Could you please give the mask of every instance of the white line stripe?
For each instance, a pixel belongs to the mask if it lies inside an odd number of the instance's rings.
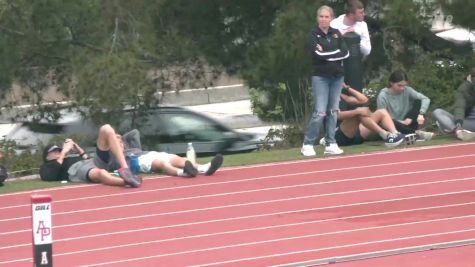
[[[285,211],[263,214],[245,216],[211,220],[188,223],[158,227],[157,229],[166,228],[197,225],[202,224],[220,222],[256,218],[269,216],[282,215],[302,212],[319,211],[328,209],[352,207],[359,206],[392,202],[435,197],[449,196],[458,194],[471,193],[475,192],[475,190],[468,190],[466,191],[450,192],[438,194],[424,195],[414,196],[402,198],[387,199],[375,201],[351,203],[351,204],[338,205],[315,208],[295,210],[296,209]],[[108,223],[127,220],[140,219],[152,217],[171,215],[168,213],[157,213],[155,214],[151,214],[136,216],[126,217],[96,221],[84,222],[80,223],[56,226],[53,226],[53,229],[81,226],[102,223]],[[32,229],[25,229],[16,231],[0,233],[0,237],[2,235],[15,234],[23,232],[30,232]]]
[[[106,210],[124,208],[124,207],[128,208],[161,203],[168,203],[178,201],[182,201],[207,198],[214,197],[227,196],[241,194],[260,192],[298,187],[300,185],[288,186],[271,188],[247,190],[234,192],[204,195],[173,199],[162,200],[143,202],[128,204],[95,208],[53,213],[52,216],[82,213],[89,212]],[[303,196],[300,198],[317,197],[332,196],[355,193],[366,192],[399,188],[411,187],[424,185],[448,183],[474,180],[475,176],[457,179],[441,180],[422,183],[406,184],[395,186],[379,187],[366,189],[354,190],[330,193],[308,196]],[[246,206],[254,204],[252,203],[226,205],[224,206],[217,206],[206,208],[210,210],[215,209],[235,207],[243,205]],[[31,214],[30,216],[18,217],[0,220],[0,222],[24,220],[31,218]],[[284,201],[288,199],[280,199],[276,200],[271,200],[259,202],[253,202],[256,203],[268,203]],[[312,186],[331,183],[336,183],[333,181],[328,182],[319,182],[311,184]],[[180,213],[194,211],[192,210],[182,210],[175,213]],[[369,178],[357,178],[363,180]],[[301,199],[299,198],[287,198],[290,199]],[[376,177],[372,177],[369,179],[373,179]]]
[[[153,243],[157,243],[182,240],[205,237],[246,232],[272,229],[305,225],[319,223],[344,220],[364,218],[376,216],[422,211],[465,206],[474,205],[475,202],[468,202],[466,203],[461,203],[439,206],[434,206],[412,209],[399,210],[350,216],[315,220],[297,223],[276,225],[261,227],[242,229],[215,233],[181,237],[157,240],[146,242],[140,242],[140,244]],[[55,239],[54,243],[64,242],[99,237],[133,233],[173,228],[224,221],[234,220],[237,218],[227,218],[220,220],[215,220],[198,222],[182,224],[143,228],[135,230],[119,231],[85,236],[81,236],[59,239]],[[258,217],[281,215],[287,214],[304,212],[309,210],[292,211],[267,214],[260,214],[257,216],[246,216],[247,219]],[[24,243],[15,245],[0,247],[0,250],[22,247],[31,246],[31,243]],[[323,208],[318,208],[315,210],[321,210],[333,208],[334,207],[327,207]],[[243,219],[243,217],[239,217],[236,219]],[[94,249],[96,250],[101,250],[102,249]],[[128,246],[128,244],[122,246]]]
[[[430,220],[399,224],[390,225],[379,227],[371,227],[324,233],[290,237],[262,241],[258,241],[239,244],[222,246],[200,249],[163,254],[145,257],[133,258],[129,258],[125,260],[120,260],[100,263],[81,266],[100,266],[110,264],[138,261],[141,260],[194,253],[199,252],[205,252],[239,247],[259,245],[292,240],[310,238],[338,234],[387,228],[405,226],[410,225],[453,220],[475,217],[475,215],[466,216],[447,218],[436,220]],[[315,249],[278,254],[249,258],[242,258],[234,260],[198,265],[193,266],[205,266],[218,265],[228,263],[238,262],[251,259],[257,259],[273,257],[284,255],[288,255],[299,254],[307,252],[314,252],[349,247],[365,245],[376,244],[405,240],[416,239],[420,238],[453,234],[473,232],[475,229],[466,229],[462,230],[429,234],[396,238],[365,242]],[[72,254],[70,253],[55,254],[56,257]],[[84,250],[79,253],[85,253],[90,251]]]
[[[229,184],[277,178],[281,178],[289,176],[295,176],[309,174],[313,174],[329,172],[342,171],[348,170],[369,168],[405,164],[410,164],[430,161],[439,160],[444,160],[461,158],[465,158],[469,156],[475,156],[475,154],[468,155],[445,157],[434,159],[427,159],[412,161],[406,161],[389,163],[368,165],[351,167],[329,169],[327,170],[321,170],[286,174],[266,176],[262,176],[253,178],[237,180],[209,183],[181,186],[175,186],[171,187],[127,192],[123,192],[111,194],[78,198],[61,200],[54,201],[54,203],[76,202],[82,200],[105,198],[113,196],[120,196],[146,193],[153,192],[201,187],[211,186],[216,185]],[[462,168],[468,168],[475,167],[475,165],[470,165],[468,166],[454,167],[431,170],[428,170],[428,172],[439,170],[448,170]],[[20,205],[0,207],[0,210],[5,209],[24,207],[29,207],[31,204]],[[426,171],[417,171],[415,172],[405,172],[404,174],[420,173]],[[348,179],[345,181],[350,181],[353,179]],[[397,173],[393,175],[400,175]]]
[[[222,246],[171,253],[157,255],[117,261],[88,265],[86,266],[98,266],[106,264],[135,261],[139,260],[186,254],[199,252],[216,250],[239,247],[257,245],[292,240],[317,237],[322,236],[326,236],[346,233],[350,233],[363,231],[385,229],[395,227],[414,225],[421,224],[447,221],[471,218],[475,218],[475,215],[464,215],[466,216],[461,216],[428,220],[381,226],[368,227],[338,231],[289,237],[267,240],[250,242],[246,243]],[[105,247],[97,249],[85,250],[62,253],[56,253],[55,257],[99,251],[125,247],[145,245],[153,243],[159,243],[169,241],[173,241],[173,239],[168,240],[143,242],[115,246]],[[418,238],[418,236],[408,236],[410,237],[405,237],[387,240],[391,241]],[[18,259],[0,263],[0,264],[16,262],[30,260],[28,259]],[[353,244],[327,248],[322,248],[317,250],[324,250],[348,246],[352,246]],[[449,233],[467,232],[474,231],[475,229],[467,229],[463,230],[455,231]],[[442,235],[447,233],[436,233],[434,234],[423,235],[420,237]],[[370,244],[374,242],[386,242],[383,240],[377,240],[379,241],[364,242]],[[213,263],[213,264],[218,264],[234,262],[234,261],[227,262]],[[241,259],[235,261],[241,261]]]
[[[420,147],[416,146],[412,148],[403,148],[391,149],[387,151],[380,151],[349,155],[345,155],[337,157],[317,158],[307,159],[288,161],[269,163],[224,168],[220,169],[220,172],[256,168],[273,166],[290,165],[312,162],[331,161],[338,161],[371,156],[406,153],[413,151],[430,150],[445,149],[443,148],[452,147],[475,146],[475,143],[459,143],[455,144],[448,144]],[[29,191],[1,194],[0,199],[3,197],[7,197],[15,195],[23,195],[21,194],[29,195],[33,193],[50,192],[50,191],[69,190],[80,189],[84,187],[89,187],[104,186],[99,184],[87,184],[85,185],[80,185],[60,187],[54,188],[40,189]],[[157,179],[170,178],[174,179],[177,177],[171,176],[160,176],[158,177],[148,179]],[[441,158],[427,159],[429,160],[446,159],[447,157]],[[471,156],[475,154],[467,154],[469,155],[456,156],[456,157]],[[122,192],[114,195],[122,195],[127,194]],[[419,161],[411,161],[415,163]],[[438,153],[432,153],[435,155]]]
[[[331,263],[336,259],[338,261],[335,263],[341,263],[349,261],[349,259],[364,260],[372,259],[376,257],[380,258],[388,256],[394,256],[400,254],[405,254],[417,252],[422,252],[431,250],[435,248],[436,249],[454,248],[473,245],[475,243],[475,239],[465,239],[467,240],[452,241],[446,242],[436,243],[425,245],[413,246],[401,248],[367,252],[363,253],[346,255],[342,256],[336,256],[331,258],[327,258],[311,260],[307,260],[302,262],[298,262],[273,266],[273,267],[304,266],[316,266],[327,265]],[[325,261],[327,263],[321,263]],[[315,262],[320,262],[316,264]],[[343,261],[340,260],[343,258]]]
[[[391,239],[374,241],[370,242],[366,242],[337,246],[318,249],[314,249],[308,250],[277,254],[258,257],[240,258],[242,259],[236,260],[219,262],[200,265],[192,265],[195,267],[203,267],[207,266],[220,265],[228,263],[233,263],[237,262],[253,260],[269,258],[291,255],[313,252],[317,252],[326,250],[346,248],[360,246],[378,244],[382,243],[398,241],[428,237],[431,237],[439,235],[445,235],[462,233],[471,232],[475,230],[475,229],[470,229],[466,230],[456,231],[450,232],[446,232],[438,234],[434,234],[415,236],[403,238]],[[426,244],[423,246],[435,246],[448,243],[449,242],[443,242],[439,243]],[[452,242],[473,242],[475,239],[464,239],[466,240],[449,241]],[[421,247],[419,246],[410,246],[412,247],[407,247],[407,249]],[[84,265],[87,266],[98,266],[96,265]],[[391,249],[387,251],[392,251]]]
[[[363,231],[373,230],[377,230],[395,227],[414,225],[421,224],[439,222],[454,220],[464,219],[475,218],[475,215],[463,215],[465,216],[460,216],[445,218],[434,219],[428,220],[386,225],[382,226],[375,226],[352,229],[337,231],[313,234],[298,236],[286,237],[275,239],[260,241],[255,241],[241,244],[229,245],[231,247],[247,246],[247,244],[258,244],[276,242],[305,238],[321,236],[325,236],[356,232]],[[149,241],[145,242],[132,243],[128,244],[107,247],[103,247],[95,249],[87,250],[76,251],[56,254],[56,256],[60,256],[76,254],[99,251],[120,248],[126,247],[146,245],[150,244],[168,242],[182,239],[178,238],[172,238],[170,239]],[[184,252],[178,252],[177,254],[187,253],[186,251]],[[211,235],[202,235],[205,237]],[[195,238],[201,238],[199,236]],[[214,250],[211,247],[210,250]]]

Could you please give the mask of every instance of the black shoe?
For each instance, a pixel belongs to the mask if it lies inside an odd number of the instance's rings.
[[[186,162],[185,160],[185,164],[183,169],[184,173],[185,173],[190,177],[195,177],[197,175],[198,171],[188,159]]]
[[[223,157],[221,154],[217,154],[211,161],[210,167],[208,169],[205,173],[205,175],[211,175],[215,173],[221,166],[223,162]]]

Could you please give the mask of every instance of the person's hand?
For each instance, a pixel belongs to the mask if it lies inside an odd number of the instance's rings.
[[[412,119],[408,118],[405,119],[400,121],[402,124],[406,125],[410,125],[412,123]]]
[[[73,149],[74,149],[76,144],[75,143],[72,139],[66,139],[63,144],[62,148],[62,152],[65,154],[69,152]]]
[[[342,30],[341,34],[343,35],[349,32],[354,32],[354,28],[355,27],[351,26],[347,28],[343,30]]]
[[[323,49],[321,45],[319,43],[318,45],[317,43],[316,48],[318,51],[323,51]]]
[[[419,114],[417,118],[417,121],[419,125],[423,125],[425,121],[424,115],[420,114]]]

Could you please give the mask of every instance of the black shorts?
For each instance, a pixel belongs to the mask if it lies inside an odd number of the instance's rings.
[[[346,146],[362,144],[364,141],[364,140],[361,135],[359,129],[358,129],[353,138],[350,138],[345,135],[344,134],[340,129],[338,126],[336,133],[335,132],[335,137],[336,141],[339,146]]]

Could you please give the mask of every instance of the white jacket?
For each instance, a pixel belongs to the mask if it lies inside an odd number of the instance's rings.
[[[364,57],[370,54],[371,50],[371,46],[370,37],[367,25],[367,23],[363,21],[361,22],[357,22],[353,25],[354,31],[355,33],[359,35],[361,39],[360,42],[360,50],[363,56]],[[341,32],[352,26],[345,25],[344,23],[343,23],[345,15],[343,14],[331,21],[330,26],[333,28],[337,29]]]

